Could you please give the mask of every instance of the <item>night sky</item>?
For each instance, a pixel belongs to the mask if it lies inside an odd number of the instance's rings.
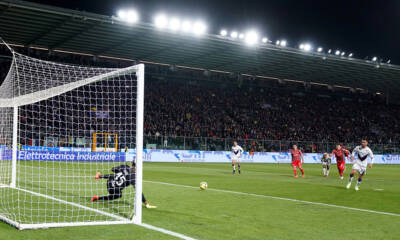
[[[115,15],[119,8],[134,8],[140,13],[141,21],[146,22],[152,22],[154,15],[162,11],[168,15],[191,19],[202,19],[208,24],[208,33],[218,33],[223,27],[229,30],[233,29],[244,32],[250,28],[255,28],[261,34],[274,41],[280,39],[286,39],[290,47],[296,47],[302,42],[310,42],[315,47],[321,46],[325,49],[339,49],[347,53],[352,52],[358,58],[377,56],[385,61],[391,59],[393,63],[400,64],[400,0],[279,0],[274,1],[268,0],[261,1],[243,0],[150,0],[82,0],[78,1],[52,0],[30,0],[34,2],[107,15]]]

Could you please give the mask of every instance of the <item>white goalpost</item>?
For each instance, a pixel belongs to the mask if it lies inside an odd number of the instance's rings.
[[[140,64],[125,68],[100,68],[63,64],[37,59],[20,54],[9,48],[12,53],[12,60],[9,72],[0,87],[0,219],[20,229],[28,229],[69,226],[111,224],[142,223],[142,177],[144,86],[144,65]],[[125,148],[136,149],[136,184],[125,187],[122,191],[122,196],[112,197],[113,200],[101,200],[90,202],[93,195],[110,196],[116,193],[108,191],[106,178],[95,179],[96,173],[114,174],[111,168],[122,165],[131,165],[125,154]],[[93,150],[96,135],[106,137],[105,141],[112,142],[113,152]]]

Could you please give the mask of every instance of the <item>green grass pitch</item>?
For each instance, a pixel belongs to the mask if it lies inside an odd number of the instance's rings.
[[[150,203],[158,206],[158,209],[143,209],[143,222],[199,239],[370,239],[400,239],[400,166],[392,165],[376,165],[367,172],[359,192],[354,191],[354,184],[350,190],[345,189],[351,164],[347,166],[344,180],[340,180],[334,165],[329,178],[323,178],[321,165],[306,164],[304,167],[306,174],[305,178],[294,179],[289,164],[242,164],[242,175],[232,175],[230,164],[180,163],[144,163],[144,192]],[[175,239],[174,237],[133,225],[89,226],[19,231],[5,223],[0,222],[0,239],[32,240],[69,239],[111,240],[128,239]],[[87,169],[81,166],[74,169],[76,176],[90,176],[86,178],[78,177],[72,181],[81,182],[82,187],[74,190],[71,194],[84,197],[90,193],[85,192],[85,181],[92,181],[93,166]],[[119,202],[101,207],[110,207],[109,211],[121,215],[128,214],[130,207],[126,202],[129,198],[131,190],[125,190],[127,194]],[[264,196],[273,196],[354,208],[350,209],[270,198]],[[76,201],[87,206],[97,207],[85,197],[76,198],[65,196],[67,201]],[[363,212],[356,209],[363,209],[398,214],[394,216],[370,212]],[[206,180],[210,189],[201,192],[198,184]],[[62,213],[67,208],[62,204],[54,204],[52,208],[57,208],[58,213]],[[49,185],[48,195],[55,194]],[[33,189],[35,183],[25,183]],[[105,182],[98,184],[103,188],[105,193]],[[42,211],[38,215],[45,215]]]

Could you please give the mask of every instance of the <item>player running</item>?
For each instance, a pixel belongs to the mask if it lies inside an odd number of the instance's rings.
[[[237,162],[238,166],[238,172],[240,175],[241,171],[240,164],[240,159],[242,155],[243,151],[242,147],[239,146],[237,142],[238,141],[234,141],[233,143],[231,157],[233,170],[233,174],[235,174],[236,171],[235,166],[235,162]]]
[[[304,160],[302,152],[299,149],[298,151],[297,145],[294,144],[292,149],[289,150],[290,153],[292,158],[292,165],[295,179],[296,178],[298,178],[297,172],[297,168],[299,168],[302,173],[302,177],[304,178],[304,171],[301,164],[304,164]]]
[[[323,177],[327,177],[329,176],[331,161],[331,159],[327,153],[324,153],[321,159],[321,161],[323,169]]]
[[[335,157],[339,174],[340,175],[340,179],[343,179],[343,175],[345,168],[345,156],[348,157],[349,157],[350,153],[347,149],[341,148],[343,147],[339,144],[337,144],[335,149],[332,151],[332,155]]]
[[[346,187],[348,189],[351,187],[352,181],[356,172],[360,173],[359,174],[358,180],[354,190],[358,191],[363,177],[365,175],[368,163],[368,158],[369,156],[370,160],[369,168],[372,168],[374,160],[374,156],[373,153],[369,147],[367,146],[368,144],[367,140],[363,139],[361,145],[356,147],[355,148],[352,153],[351,159],[353,162],[354,158],[354,155],[357,154],[357,158],[352,168],[352,171],[350,175],[349,181]]]
[[[107,196],[101,196],[95,195],[91,200],[92,202],[100,200],[113,200],[118,199],[122,197],[122,190],[130,185],[135,186],[135,164],[136,163],[132,162],[132,168],[127,165],[122,165],[115,167],[113,167],[111,171],[115,174],[111,174],[101,175],[99,171],[95,176],[95,179],[107,179],[107,190],[110,194]],[[146,208],[156,208],[156,206],[153,206],[148,203],[142,192],[142,201]]]

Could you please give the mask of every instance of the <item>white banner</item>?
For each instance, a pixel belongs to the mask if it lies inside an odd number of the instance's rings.
[[[220,163],[227,163],[231,161],[230,156],[231,152],[227,151],[204,151],[182,150],[168,150],[144,149],[144,162],[197,162]],[[291,158],[289,152],[255,152],[251,154],[244,152],[240,162],[247,163],[291,163]],[[400,164],[400,155],[394,155],[388,154],[386,155],[375,155],[375,164]],[[304,153],[304,159],[305,163],[319,163],[322,156],[322,154],[312,153]],[[135,150],[130,149],[127,155],[127,161],[131,161],[135,159]],[[333,159],[332,163],[335,163],[335,159]]]

